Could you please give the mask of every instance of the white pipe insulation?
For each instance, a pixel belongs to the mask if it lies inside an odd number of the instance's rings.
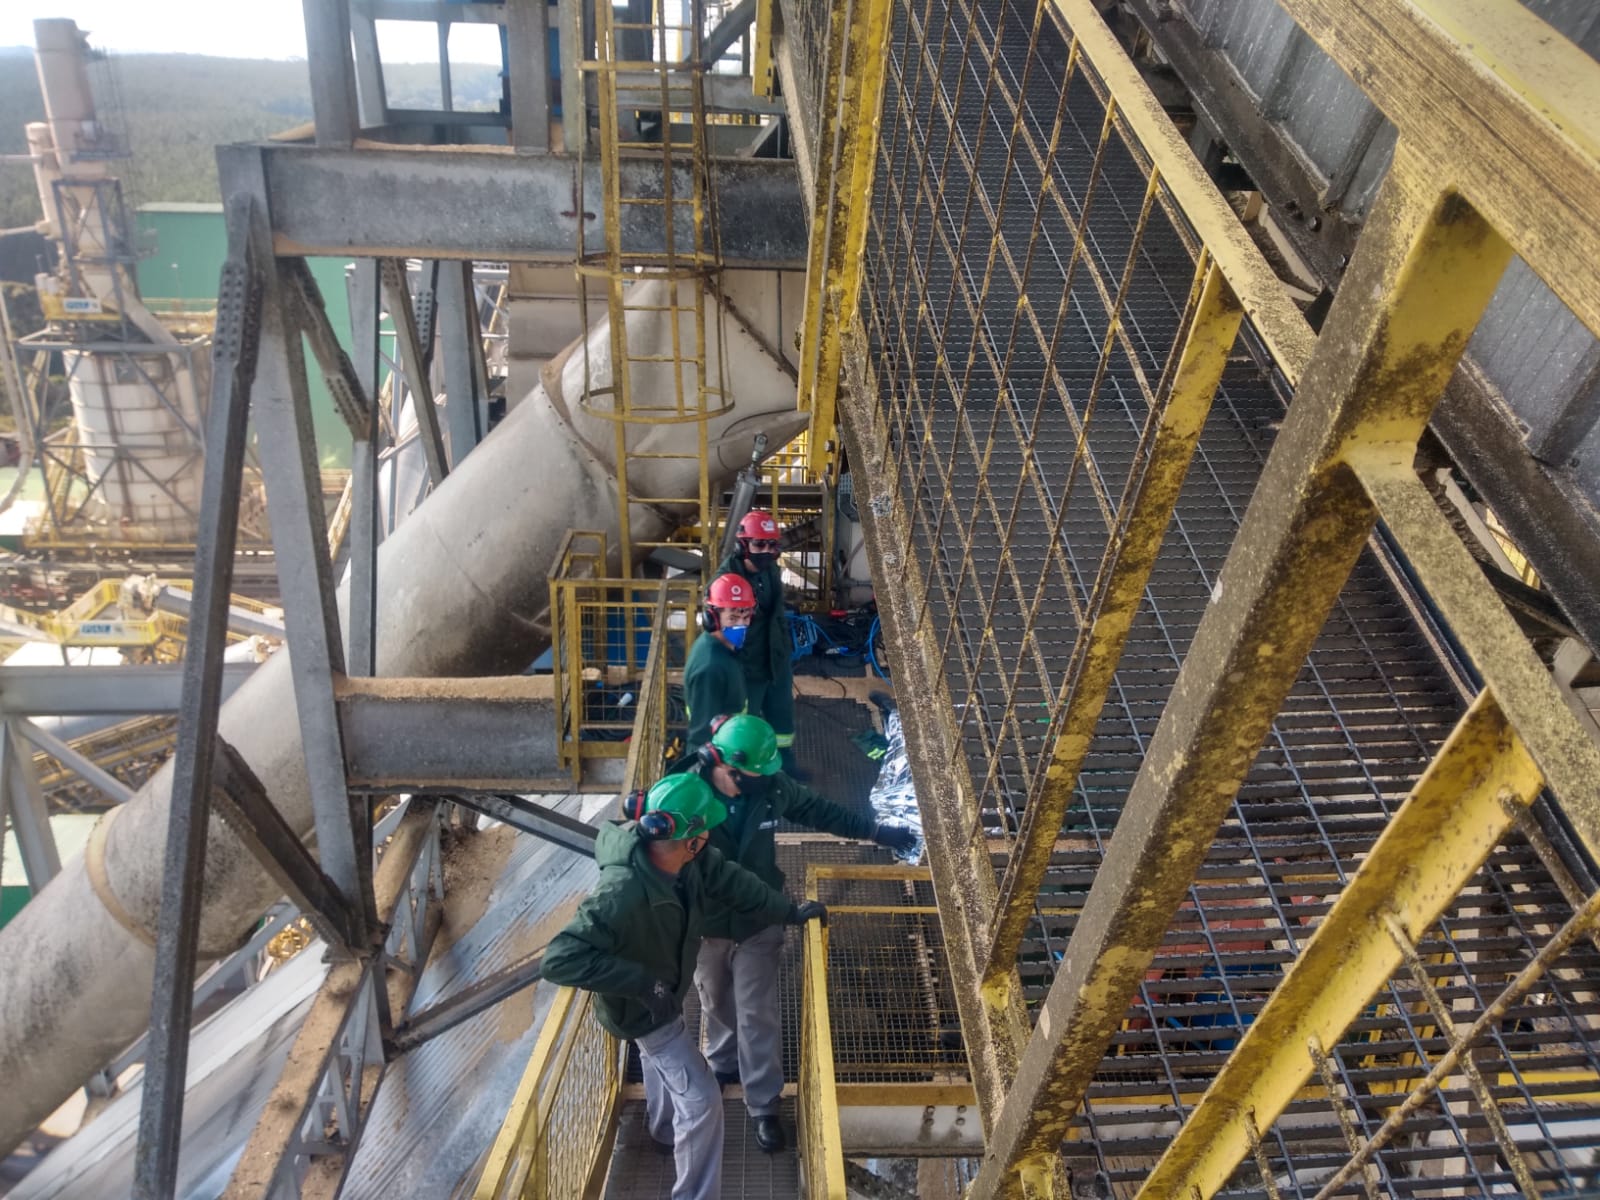
[[[378,671],[390,677],[519,673],[548,643],[548,574],[568,528],[606,529],[615,548],[618,527],[611,424],[579,410],[585,360],[580,341],[546,367],[541,384],[382,545],[379,560]],[[88,848],[0,932],[0,1080],[0,1152],[8,1150],[147,1027],[172,771],[165,766],[130,802],[103,818]],[[282,651],[259,669],[221,709],[220,733],[243,754],[293,828],[309,834],[313,821],[299,740],[288,654]],[[754,434],[765,433],[772,447],[784,446],[804,425],[791,380],[731,315],[724,323],[733,409],[709,423],[711,477],[719,488],[748,460]],[[215,957],[232,949],[280,893],[225,826],[213,820],[208,833],[201,954]],[[659,538],[691,513],[699,491],[695,460],[656,459],[633,465],[635,495],[684,497],[685,507],[674,514],[635,504],[631,517],[636,540]],[[632,354],[671,353],[671,322],[658,313],[638,313],[628,321]],[[649,427],[636,449],[695,453],[696,427],[683,424]],[[589,360],[596,387],[609,380],[609,330],[601,324],[589,338]],[[634,389],[664,386],[671,374],[634,364]],[[708,302],[708,361],[717,362],[717,311]]]

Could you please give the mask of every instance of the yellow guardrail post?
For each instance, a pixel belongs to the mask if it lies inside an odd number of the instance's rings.
[[[803,959],[802,1036],[797,1112],[799,1149],[809,1200],[845,1200],[846,1186],[827,988],[828,929],[819,922],[808,922],[801,928],[804,940]],[[815,867],[808,869],[806,894],[809,899],[818,899]]]

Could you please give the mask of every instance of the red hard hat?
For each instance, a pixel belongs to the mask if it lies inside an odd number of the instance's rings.
[[[751,585],[744,577],[732,572],[718,577],[711,583],[707,596],[707,604],[718,609],[753,609],[756,603]]]
[[[779,529],[771,513],[759,510],[751,510],[742,519],[739,525],[738,537],[746,539],[757,539],[776,540],[779,536]]]

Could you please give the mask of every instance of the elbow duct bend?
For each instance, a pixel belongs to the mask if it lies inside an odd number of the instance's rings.
[[[547,367],[541,383],[382,544],[379,558],[378,671],[391,677],[519,673],[548,643],[548,574],[567,528],[606,529],[616,556],[618,512],[612,422],[582,409],[585,362],[595,388],[609,384],[609,330],[602,323]],[[10,1149],[148,1026],[156,928],[171,785],[170,765],[98,826],[85,855],[73,861],[0,932],[0,1013],[0,1080],[0,1152]],[[727,379],[738,383],[731,410],[708,421],[712,487],[721,487],[747,462],[755,433],[782,447],[807,423],[795,407],[794,383],[731,315],[707,322],[708,362],[718,362],[718,336],[724,344]],[[220,732],[246,758],[291,826],[305,835],[313,824],[286,650],[266,662],[221,709]],[[228,953],[280,893],[224,824],[212,820],[208,833],[200,942],[202,957]],[[694,458],[631,462],[635,495],[683,498],[683,507],[634,504],[631,515],[636,541],[663,537],[699,503],[698,467]],[[695,423],[636,427],[638,451],[696,453]],[[649,353],[652,340],[670,354],[671,318],[659,312],[629,315],[631,353]],[[673,387],[671,363],[635,366],[633,389]]]

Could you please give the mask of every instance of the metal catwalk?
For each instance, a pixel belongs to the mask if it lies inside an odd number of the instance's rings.
[[[1122,505],[1150,464],[1152,436],[1201,301],[1206,262],[1200,241],[1108,106],[1051,8],[1001,0],[895,0],[862,283],[862,319],[889,447],[882,469],[910,515],[910,550],[927,584],[909,603],[941,637],[944,678],[997,872],[1040,789],[1064,716],[1075,639],[1098,619],[1096,578],[1109,543],[1126,535]],[[1369,549],[1361,555],[1095,1076],[1064,1147],[1075,1174],[1104,1172],[1117,1195],[1132,1195],[1467,707],[1437,633],[1396,585],[1391,561]],[[1030,1011],[1047,991],[1196,630],[1283,416],[1287,389],[1250,328],[1232,350],[1086,756],[1017,957]],[[1596,1144],[1600,1101],[1596,945],[1580,938],[1543,981],[1502,1016],[1474,1057],[1507,1127],[1546,1194],[1576,1194],[1596,1182],[1572,1152]],[[1312,1195],[1449,1045],[1423,989],[1403,974],[1386,985],[1327,1058],[1321,1088],[1303,1091],[1221,1195]],[[1524,835],[1513,832],[1415,949],[1444,1006],[1469,1023],[1572,913],[1572,880],[1554,877]],[[1514,1182],[1493,1129],[1459,1077],[1423,1107],[1345,1191],[1398,1195],[1489,1194]],[[825,62],[822,6],[806,6],[789,28],[797,64]],[[822,119],[822,81],[802,75],[800,105],[816,131]],[[908,580],[877,578],[880,595]]]

